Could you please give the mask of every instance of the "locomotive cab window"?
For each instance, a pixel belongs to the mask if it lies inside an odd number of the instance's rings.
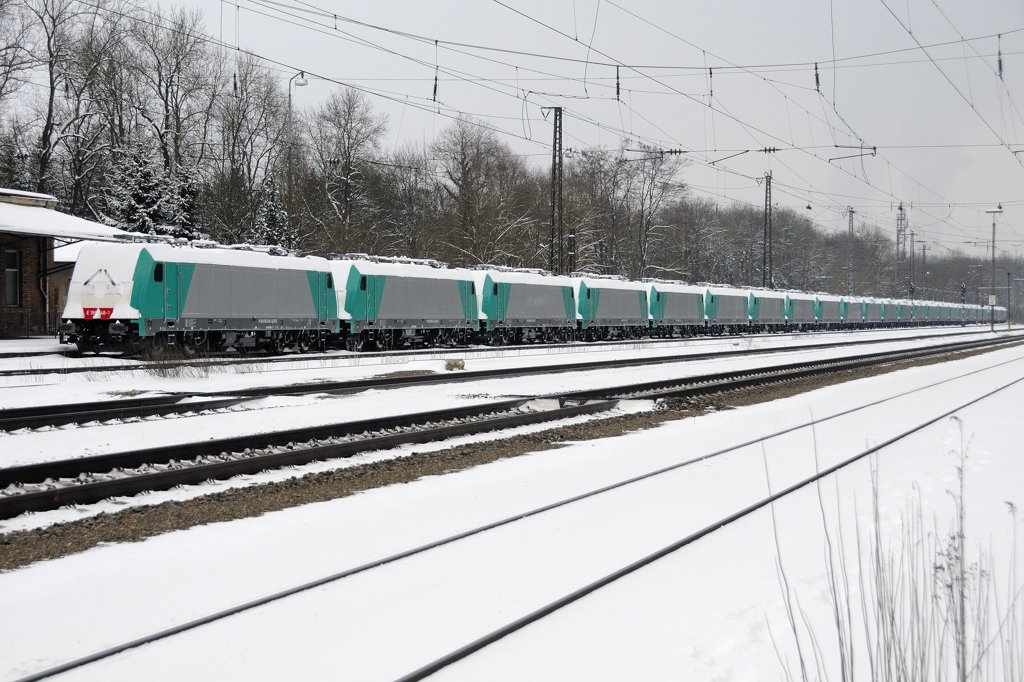
[[[154,270],[154,274],[153,276],[154,282],[163,282],[164,278],[164,263],[156,263]]]
[[[475,283],[471,283],[470,289],[470,293],[471,295],[475,295],[476,294],[475,287]]]
[[[591,290],[588,289],[587,292],[587,298],[588,300],[591,299]]]
[[[333,277],[331,273],[327,273],[326,284],[326,288],[329,289],[333,289]]]
[[[360,291],[366,291],[367,289],[367,279],[366,275],[362,275],[360,279]]]
[[[492,295],[497,296],[498,294],[498,284],[494,282],[492,291]]]
[[[660,302],[661,300],[661,294],[662,293],[658,292],[656,294],[656,302]]]

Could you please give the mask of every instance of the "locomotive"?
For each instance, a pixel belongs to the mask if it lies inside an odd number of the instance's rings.
[[[692,284],[666,280],[635,281],[587,273],[555,275],[541,271],[488,266],[453,269],[435,261],[350,254],[330,257],[296,256],[276,247],[224,246],[211,243],[128,242],[84,244],[75,264],[59,331],[61,342],[75,344],[81,352],[116,349],[134,353],[148,348],[175,347],[187,354],[234,349],[240,352],[346,348],[351,350],[403,348],[477,343],[495,345],[812,329],[842,329],[938,324],[967,324],[985,320],[987,311],[980,306],[924,301],[896,300]],[[996,308],[997,321],[1006,321],[1006,308]]]

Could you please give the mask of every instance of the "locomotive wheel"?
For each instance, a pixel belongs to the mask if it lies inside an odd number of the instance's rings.
[[[183,334],[182,339],[181,348],[184,355],[192,357],[204,352],[208,349],[208,342],[206,332],[200,331],[188,331]]]

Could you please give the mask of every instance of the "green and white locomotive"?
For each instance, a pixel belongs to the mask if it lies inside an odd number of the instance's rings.
[[[144,347],[176,346],[188,353],[209,349],[278,350],[289,347],[299,350],[322,346],[339,330],[339,315],[332,274],[326,259],[315,257],[295,257],[272,249],[180,247],[164,243],[122,243],[114,244],[85,244],[81,249],[71,278],[60,334],[86,352],[102,346],[138,350]]]

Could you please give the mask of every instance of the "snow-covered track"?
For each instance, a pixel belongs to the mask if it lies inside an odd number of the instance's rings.
[[[0,519],[26,512],[47,510],[70,504],[86,504],[109,498],[283,467],[390,448],[409,443],[437,441],[457,436],[555,420],[605,410],[623,396],[647,398],[706,395],[860,368],[887,362],[907,361],[1021,342],[1015,338],[1001,338],[944,344],[927,348],[866,354],[848,358],[797,363],[741,371],[711,374],[679,380],[613,387],[564,395],[539,396],[446,410],[275,432],[0,469]],[[540,410],[527,407],[538,398],[558,407]]]
[[[457,649],[452,651],[413,671],[398,678],[398,682],[415,682],[434,674],[444,668],[469,656],[531,624],[536,622],[604,587],[660,560],[689,545],[746,517],[791,494],[823,479],[846,467],[918,433],[928,427],[969,407],[979,403],[1019,383],[1024,382],[1024,378],[1018,378],[914,426],[876,445],[861,451],[775,492],[704,527],[597,580],[591,582]]]
[[[357,353],[336,351],[332,352],[268,356],[259,354],[245,355],[230,353],[182,358],[168,358],[154,361],[140,360],[129,363],[98,365],[89,364],[42,368],[0,369],[0,377],[59,375],[90,373],[153,371],[171,371],[174,367],[193,368],[209,368],[251,365],[272,365],[316,361],[327,362],[351,360],[363,361],[374,358],[439,359],[449,356],[468,357],[492,355],[497,352],[504,353],[547,349],[574,352],[591,352],[596,349],[613,350],[620,348],[653,347],[670,344],[700,345],[704,343],[719,343],[724,338],[746,339],[769,338],[842,338],[843,332],[832,331],[828,332],[791,332],[747,335],[731,337],[705,336],[686,338],[648,338],[587,343],[582,342],[557,344],[528,344],[519,346],[434,348]],[[872,339],[860,338],[800,346],[809,349],[820,349],[852,344],[886,343],[892,341],[956,336],[981,330],[972,328],[958,328],[959,331],[893,338],[888,336]],[[688,357],[711,357],[727,355],[728,351],[702,354],[692,354]],[[778,347],[759,352],[781,352],[792,349]],[[64,353],[66,357],[84,358],[80,353]],[[859,332],[884,331],[888,330],[855,330]],[[101,356],[101,358],[114,359],[114,355]],[[50,355],[54,353],[43,353],[39,356]]]
[[[892,339],[872,339],[861,341],[849,341],[807,345],[796,348],[786,347],[762,348],[693,353],[684,353],[651,357],[573,362],[561,361],[557,364],[522,367],[509,367],[487,370],[451,372],[447,373],[381,377],[335,382],[324,382],[248,388],[238,390],[195,393],[206,397],[243,396],[257,397],[319,393],[347,393],[373,389],[383,389],[422,385],[469,382],[484,379],[545,375],[591,370],[611,369],[648,366],[734,357],[746,357],[769,356],[774,354],[821,350],[840,347],[854,347],[882,342],[893,342]],[[909,338],[902,338],[897,341],[933,339],[936,335]],[[956,346],[964,342],[958,342],[930,348]],[[998,342],[1007,339],[1013,340],[1019,337],[999,337]],[[971,343],[988,343],[984,341]]]
[[[419,555],[512,524],[636,483],[700,464],[761,442],[857,413],[865,409],[911,397],[918,393],[957,381],[969,376],[994,370],[1017,361],[1010,360],[955,376],[856,406],[834,414],[797,424],[684,461],[651,471],[536,508],[515,513],[504,518],[358,565],[167,628],[24,677],[21,681],[40,680],[103,660],[146,644],[151,644],[283,599]],[[734,522],[799,489],[852,463],[908,437],[952,414],[984,400],[1022,380],[1018,379],[934,417],[872,448],[845,459],[814,476],[789,485],[763,499],[754,501],[663,548],[623,567],[509,623],[410,673],[404,679],[420,679],[478,651],[532,622],[536,622],[581,598],[708,535],[726,524]]]
[[[221,409],[243,403],[246,398],[230,398],[183,403],[180,395],[125,399],[82,404],[78,403],[0,410],[0,431],[10,431],[96,422],[123,421],[128,419]]]
[[[762,368],[706,374],[700,376],[628,385],[611,388],[576,392],[567,396],[579,399],[655,399],[671,397],[690,397],[722,391],[730,391],[869,367],[890,362],[901,362],[924,358],[965,352],[986,347],[995,347],[1023,341],[1013,337],[949,343],[921,349],[899,350],[865,354],[850,357],[793,363]]]
[[[71,504],[87,504],[110,498],[169,488],[323,460],[351,456],[361,452],[390,449],[404,444],[428,442],[591,414],[612,408],[615,401],[538,401],[522,399],[408,415],[336,424],[241,437],[0,469],[0,510],[0,518],[9,518],[25,512],[48,510]]]

